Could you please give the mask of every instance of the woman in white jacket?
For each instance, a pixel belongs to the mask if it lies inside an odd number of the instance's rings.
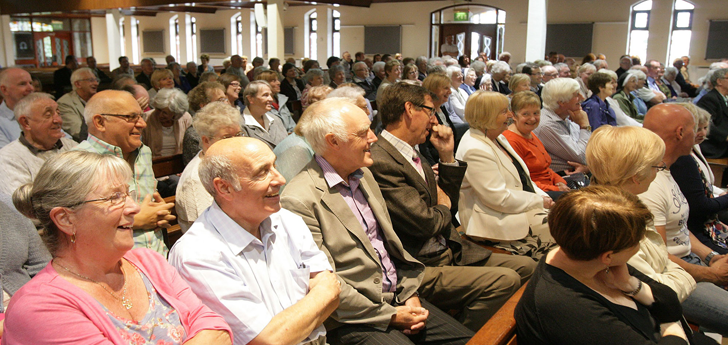
[[[548,251],[554,244],[545,221],[547,211],[553,204],[553,200],[531,181],[527,167],[502,134],[508,125],[508,119],[513,116],[510,111],[508,98],[500,93],[481,91],[471,94],[465,108],[465,120],[469,123],[471,128],[462,138],[456,154],[456,159],[468,162],[468,167],[460,190],[459,213],[461,222],[467,235],[486,244],[506,250],[515,254],[529,256],[538,259]]]

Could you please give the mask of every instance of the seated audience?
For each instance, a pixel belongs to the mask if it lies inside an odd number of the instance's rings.
[[[606,98],[611,96],[614,92],[614,85],[610,76],[603,73],[594,73],[589,77],[587,82],[592,95],[581,104],[588,117],[588,119],[593,131],[602,125],[608,124],[616,127],[616,116],[614,111],[606,101]]]
[[[175,206],[179,224],[182,232],[185,233],[202,212],[212,204],[213,198],[205,189],[199,177],[199,166],[206,152],[212,144],[220,140],[248,135],[240,128],[240,118],[235,109],[226,104],[218,102],[213,102],[202,108],[193,118],[192,127],[200,138],[201,149],[186,166],[179,179],[176,190]]]
[[[55,99],[59,99],[65,94],[71,91],[73,85],[70,80],[72,74],[79,66],[78,62],[74,55],[67,55],[65,58],[65,65],[53,72],[53,81],[55,92]]]
[[[336,277],[325,253],[320,250],[303,220],[287,210],[281,209],[278,193],[285,181],[275,168],[275,156],[264,142],[250,138],[231,138],[214,143],[205,153],[199,168],[200,181],[214,199],[212,205],[203,212],[184,236],[175,244],[170,253],[170,262],[206,305],[223,316],[234,332],[236,344],[292,344],[303,343],[326,344],[326,330],[322,324],[338,306],[341,283]]]
[[[509,84],[509,88],[512,92],[507,96],[511,97],[520,92],[527,91],[531,90],[530,83],[531,83],[531,79],[529,75],[521,73],[517,73],[510,77]]]
[[[186,78],[190,85],[190,89],[194,88],[195,87],[199,84],[199,76],[196,63],[191,61],[186,64],[186,68],[183,72],[185,78]]]
[[[579,83],[571,78],[558,78],[547,83],[542,90],[543,105],[541,122],[539,126],[532,131],[540,139],[552,159],[551,168],[562,176],[588,172],[585,159],[585,149],[591,134],[591,128],[587,115],[581,108],[580,104],[583,99],[579,91]]]
[[[575,78],[579,85],[579,92],[583,99],[587,99],[592,96],[592,92],[588,86],[588,81],[591,75],[597,71],[595,66],[590,63],[583,63],[577,70],[577,78]]]
[[[624,126],[628,125],[633,126],[641,126],[641,124],[632,118],[626,115],[622,110],[619,103],[613,98],[611,97],[615,94],[607,96],[604,101],[615,114],[616,122],[617,126]],[[611,80],[612,87],[613,93],[618,87],[618,78],[615,72],[605,68],[604,68],[595,73],[607,75]]]
[[[97,62],[94,56],[88,56],[86,59],[86,63],[88,68],[91,69],[94,75],[98,80],[99,78],[100,83],[108,84],[111,82],[111,78],[107,75],[100,69],[97,66]],[[42,88],[40,88],[36,91],[42,91]]]
[[[186,76],[182,75],[182,69],[179,63],[173,62],[165,68],[172,71],[174,84],[174,87],[181,90],[186,94],[192,89],[192,87]]]
[[[58,113],[58,108],[56,103],[49,94],[38,92],[29,95],[19,101],[15,107],[15,114],[22,129],[22,136],[0,149],[0,164],[3,168],[3,172],[0,176],[0,193],[10,195],[20,186],[33,180],[41,167],[46,160],[62,152],[70,150],[78,144],[74,141],[65,137],[62,131],[62,119]]]
[[[526,91],[515,95],[511,100],[511,110],[513,114],[513,122],[503,134],[513,149],[525,163],[529,171],[531,180],[535,183],[537,187],[546,192],[553,200],[557,200],[562,193],[570,190],[565,179],[550,168],[551,158],[541,142],[532,131],[539,126],[541,115],[541,100],[534,92]]]
[[[452,92],[451,85],[451,80],[446,74],[438,72],[428,73],[428,77],[423,82],[423,87],[429,91],[432,95],[433,107],[438,124],[447,126],[451,128],[455,136],[455,145],[456,148],[463,133],[467,130],[468,126],[454,111],[448,102],[450,96]],[[419,146],[421,152],[432,166],[437,164],[439,160],[438,152],[429,141],[429,137],[426,142]]]
[[[230,105],[229,100],[225,92],[225,87],[216,81],[206,81],[199,84],[188,93],[189,111],[195,113],[208,104],[215,102],[221,102]],[[183,161],[186,166],[194,158],[201,149],[200,144],[200,137],[192,125],[186,129],[183,139]],[[239,121],[242,122],[242,117]]]
[[[635,65],[631,68],[634,69],[639,70],[645,74],[645,84],[637,90],[637,96],[643,100],[650,107],[661,103],[666,99],[666,95],[660,90],[658,85],[653,81],[656,76],[659,69],[659,63],[651,59],[645,66]],[[658,67],[651,66],[653,61]]]
[[[406,80],[419,81],[418,76],[418,69],[417,67],[414,63],[404,64],[402,75],[402,80]]]
[[[226,67],[225,74],[231,74],[236,76],[239,78],[240,86],[243,90],[247,86],[250,81],[246,74],[250,70],[252,69],[252,65],[247,65],[247,57],[242,56],[235,54],[230,59],[230,66]],[[225,64],[225,62],[222,63]]]
[[[208,71],[201,74],[200,73],[198,84],[205,82],[210,82],[217,81],[219,76],[218,75],[218,74],[213,71]]]
[[[467,235],[518,255],[529,256],[537,260],[554,245],[544,221],[547,211],[553,204],[553,199],[535,185],[529,176],[529,170],[502,134],[508,126],[510,115],[508,98],[501,94],[481,90],[473,94],[468,101],[465,112],[466,119],[471,127],[465,134],[456,152],[456,158],[469,164],[460,191],[459,214],[463,229]]]
[[[240,79],[237,75],[231,74],[226,73],[218,78],[218,82],[222,84],[225,89],[225,94],[228,100],[228,103],[238,109],[241,115],[244,110],[245,106],[243,102],[240,98],[240,94],[243,89],[241,85]]]
[[[677,76],[679,73],[678,69],[673,66],[669,66],[664,69],[664,73],[662,77],[662,83],[668,87],[674,97],[687,97],[687,94],[682,92],[680,85],[676,81]]]
[[[728,284],[728,257],[719,255],[701,242],[688,229],[689,204],[669,170],[680,156],[689,155],[695,142],[695,122],[691,113],[682,106],[674,104],[663,104],[651,108],[645,118],[644,127],[656,133],[665,142],[666,150],[663,162],[666,168],[659,172],[647,192],[640,194],[640,198],[653,213],[655,229],[666,245],[669,258],[691,274],[698,283],[698,290],[706,288],[709,292],[702,292],[703,299],[686,300],[683,306],[687,318],[712,331],[728,335],[728,321],[723,317],[715,317],[719,315],[728,315],[728,292],[720,287]],[[711,312],[706,312],[704,308],[709,305]]]
[[[530,276],[536,264],[530,258],[493,253],[467,240],[463,240],[456,229],[457,222],[453,217],[457,210],[460,186],[467,167],[467,163],[455,160],[453,132],[449,127],[437,124],[432,109],[432,99],[427,90],[418,86],[398,83],[389,87],[383,94],[379,110],[385,128],[371,148],[373,164],[370,169],[385,199],[393,227],[408,253],[426,265],[425,276],[421,286],[435,286],[435,290],[423,289],[419,296],[431,301],[442,310],[461,310],[458,317],[459,321],[472,330],[477,331]],[[439,151],[440,160],[437,180],[431,167],[415,149],[416,145],[424,143],[429,133],[432,145]]]
[[[364,112],[346,100],[332,98],[313,104],[299,123],[300,129],[316,153],[315,157],[290,183],[283,193],[282,206],[301,216],[309,227],[317,244],[329,258],[341,284],[340,305],[325,323],[331,344],[367,343],[378,342],[384,344],[464,344],[475,334],[428,302],[418,297],[417,292],[424,277],[424,266],[407,252],[392,227],[384,199],[372,175],[366,167],[373,164],[369,148],[377,139],[370,129],[370,124]]]
[[[471,64],[470,68],[475,72],[475,80],[471,86],[476,90],[481,88],[482,82],[482,77],[485,75],[491,75],[487,71],[487,64],[482,61],[475,60]],[[492,60],[488,62],[491,64],[495,62]],[[467,72],[466,74],[466,83],[467,81]]]
[[[635,120],[639,123],[641,123],[645,115],[640,115],[637,108],[634,103],[635,96],[631,92],[637,89],[638,81],[638,76],[631,71],[622,74],[618,80],[616,92],[612,97],[617,103],[624,114]]]
[[[446,72],[451,81],[450,90],[450,97],[448,98],[448,102],[451,108],[459,118],[459,122],[464,122],[464,110],[469,94],[464,90],[460,88],[463,83],[463,76],[461,68],[457,66],[451,66],[447,68]]]
[[[121,90],[126,91],[133,95],[139,104],[143,112],[146,112],[152,109],[149,105],[150,101],[148,92],[143,86],[138,84],[132,85],[126,85],[121,88]]]
[[[543,80],[543,74],[541,68],[536,63],[532,64],[529,63],[522,69],[522,73],[528,75],[530,80],[529,87],[531,91],[537,94],[540,94],[541,85]],[[515,89],[511,87],[512,91]]]
[[[712,128],[706,139],[701,145],[701,149],[706,158],[723,158],[728,157],[728,146],[726,143],[728,140],[728,106],[726,103],[726,97],[728,97],[728,68],[713,70],[710,80],[713,89],[705,94],[696,104],[710,113],[712,120]]]
[[[283,123],[279,118],[270,114],[272,107],[273,98],[270,85],[265,80],[255,80],[246,87],[243,93],[243,98],[246,106],[243,113],[243,117],[245,130],[249,136],[263,141],[272,149],[288,135]]]
[[[119,157],[88,152],[70,151],[49,159],[40,170],[34,182],[25,185],[13,194],[15,206],[25,215],[39,220],[43,227],[42,237],[54,260],[15,294],[8,308],[3,342],[14,344],[71,343],[103,343],[126,344],[137,339],[153,339],[173,344],[231,344],[232,334],[224,320],[204,305],[161,255],[146,249],[135,249],[131,228],[141,208],[133,201],[135,192],[129,188],[134,183],[129,165]]]
[[[290,181],[310,162],[314,155],[314,152],[310,145],[300,131],[300,125],[297,124],[293,133],[289,135],[275,147],[273,151],[276,156],[276,167],[280,174],[284,177],[286,181]],[[325,85],[311,87],[308,97],[312,104],[324,99],[334,90],[330,87]],[[301,118],[309,115],[310,111],[305,110],[301,116]],[[339,93],[344,92],[349,88],[339,88]],[[285,185],[281,187],[281,192],[285,187]]]
[[[699,107],[694,110],[690,110],[695,115],[695,120],[698,125],[696,132],[695,144],[692,150],[691,155],[698,165],[700,171],[705,175],[700,177],[702,178],[706,184],[711,186],[712,194],[720,196],[725,193],[725,190],[716,186],[715,177],[709,164],[702,153],[700,145],[707,137],[710,130],[711,115],[705,110]],[[728,217],[719,214],[722,220],[723,221],[728,220]],[[680,104],[689,109],[694,109],[684,103]],[[721,184],[719,180],[717,184]]]
[[[311,68],[305,73],[304,78],[306,85],[302,92],[301,97],[302,108],[305,110],[310,104],[309,100],[308,93],[312,88],[317,87],[323,85],[323,77],[324,73],[321,69],[315,68]],[[330,86],[326,86],[330,88]]]
[[[490,70],[491,77],[492,83],[492,91],[496,91],[502,94],[507,95],[511,94],[509,87],[507,78],[511,72],[511,69],[507,62],[502,60],[493,64]]]
[[[125,74],[120,74],[119,76],[115,77],[112,81],[110,89],[113,90],[122,90],[124,86],[131,85],[142,85],[142,88],[143,86],[145,90],[147,90],[146,86],[143,84],[138,84],[133,76]]]
[[[728,254],[728,227],[719,220],[718,213],[728,209],[728,195],[714,196],[714,186],[708,176],[712,177],[709,166],[699,150],[699,145],[705,138],[708,132],[711,115],[706,111],[690,103],[677,103],[690,111],[694,117],[697,124],[696,139],[690,154],[679,157],[671,167],[670,172],[686,199],[689,207],[689,214],[687,222],[688,229],[700,242],[719,254]]]
[[[136,214],[133,225],[135,246],[152,249],[165,256],[167,252],[167,247],[163,241],[161,227],[169,227],[169,221],[176,219],[168,210],[175,206],[171,203],[166,203],[156,190],[157,183],[152,167],[151,150],[141,141],[141,132],[146,126],[140,106],[130,93],[123,91],[107,90],[98,93],[91,98],[86,106],[84,116],[89,129],[89,137],[74,149],[116,156],[125,160],[133,169],[133,187],[136,192],[134,200],[141,205],[141,212]]]
[[[151,149],[152,157],[163,157],[170,156],[182,153],[183,137],[186,130],[192,124],[192,118],[188,112],[188,97],[180,90],[175,88],[171,89],[164,88],[160,90],[155,97],[151,100],[150,104],[154,109],[144,113],[143,118],[147,125],[142,131],[142,142]]]
[[[631,66],[632,66],[632,61],[630,56],[628,55],[624,55],[620,57],[619,66],[620,66],[615,72],[619,79],[625,73],[629,71]]]
[[[386,74],[384,68],[385,70],[386,63],[382,61],[376,61],[372,66],[371,70],[374,77],[371,79],[372,83],[376,89],[378,89],[384,79],[386,79]]]
[[[133,78],[135,78],[134,72],[133,68],[131,68],[128,57],[124,56],[119,56],[118,61],[120,66],[115,69],[111,71],[113,79],[115,79],[120,76],[125,75],[127,75]]]
[[[269,83],[271,89],[273,101],[272,103],[270,112],[277,117],[283,124],[288,134],[292,133],[296,123],[292,117],[291,113],[285,105],[287,102],[287,97],[280,92],[280,86],[281,84],[278,78],[278,74],[272,70],[267,70],[260,73],[256,78],[258,80],[263,80]]]
[[[646,224],[652,219],[650,212],[634,195],[615,187],[592,186],[563,196],[549,214],[549,227],[559,247],[551,251],[540,263],[516,308],[515,315],[519,343],[568,344],[582,344],[588,339],[589,344],[613,344],[616,339],[625,344],[688,344],[688,338],[681,324],[682,315],[679,300],[673,290],[627,265],[627,260],[638,252],[640,240],[644,237]]]
[[[282,68],[282,73],[284,78],[281,82],[281,93],[288,97],[288,102],[286,105],[289,109],[289,111],[293,111],[292,103],[295,101],[300,101],[302,96],[302,92],[305,86],[303,81],[297,79],[296,66],[290,63],[285,63]]]
[[[546,65],[541,68],[542,76],[543,74],[541,85],[540,83],[539,88],[537,94],[538,95],[540,95],[543,85],[549,81],[559,77],[559,73],[557,69],[551,65]]]
[[[86,102],[97,92],[99,81],[90,68],[79,68],[72,73],[71,80],[73,90],[67,93],[58,99],[58,110],[63,121],[63,130],[70,135],[78,142],[85,140],[88,134],[88,129],[85,123],[83,115]]]
[[[174,76],[172,72],[168,69],[160,69],[154,71],[151,76],[150,81],[152,84],[152,86],[149,90],[148,88],[150,99],[154,98],[159,90],[164,88],[171,89],[175,88],[174,81]]]
[[[475,83],[478,78],[477,79],[477,74],[473,68],[469,68],[465,70],[465,73],[463,82],[460,86],[460,88],[464,90],[468,97],[471,94],[476,91],[475,84]]]
[[[0,105],[0,148],[19,138],[20,138],[20,127],[13,111],[17,103],[24,97],[33,92],[33,80],[25,69],[11,67],[0,71],[0,95],[3,99]]]

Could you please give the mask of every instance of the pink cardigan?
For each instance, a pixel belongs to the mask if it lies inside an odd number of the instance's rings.
[[[2,344],[125,344],[98,302],[84,291],[60,277],[50,263],[45,268],[19,290],[12,298],[6,314]],[[222,317],[216,314],[203,304],[181,278],[175,269],[159,254],[147,249],[134,249],[123,256],[147,276],[158,293],[178,312],[189,339],[202,330],[225,330],[232,336],[231,330]]]

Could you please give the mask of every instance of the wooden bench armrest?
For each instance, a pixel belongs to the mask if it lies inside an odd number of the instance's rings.
[[[467,344],[470,345],[499,345],[516,344],[516,325],[514,315],[515,308],[519,301],[524,291],[527,284],[524,284],[491,318],[475,335]]]

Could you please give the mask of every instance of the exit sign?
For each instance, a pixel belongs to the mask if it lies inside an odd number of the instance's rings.
[[[455,11],[454,14],[454,21],[469,21],[469,11]]]

